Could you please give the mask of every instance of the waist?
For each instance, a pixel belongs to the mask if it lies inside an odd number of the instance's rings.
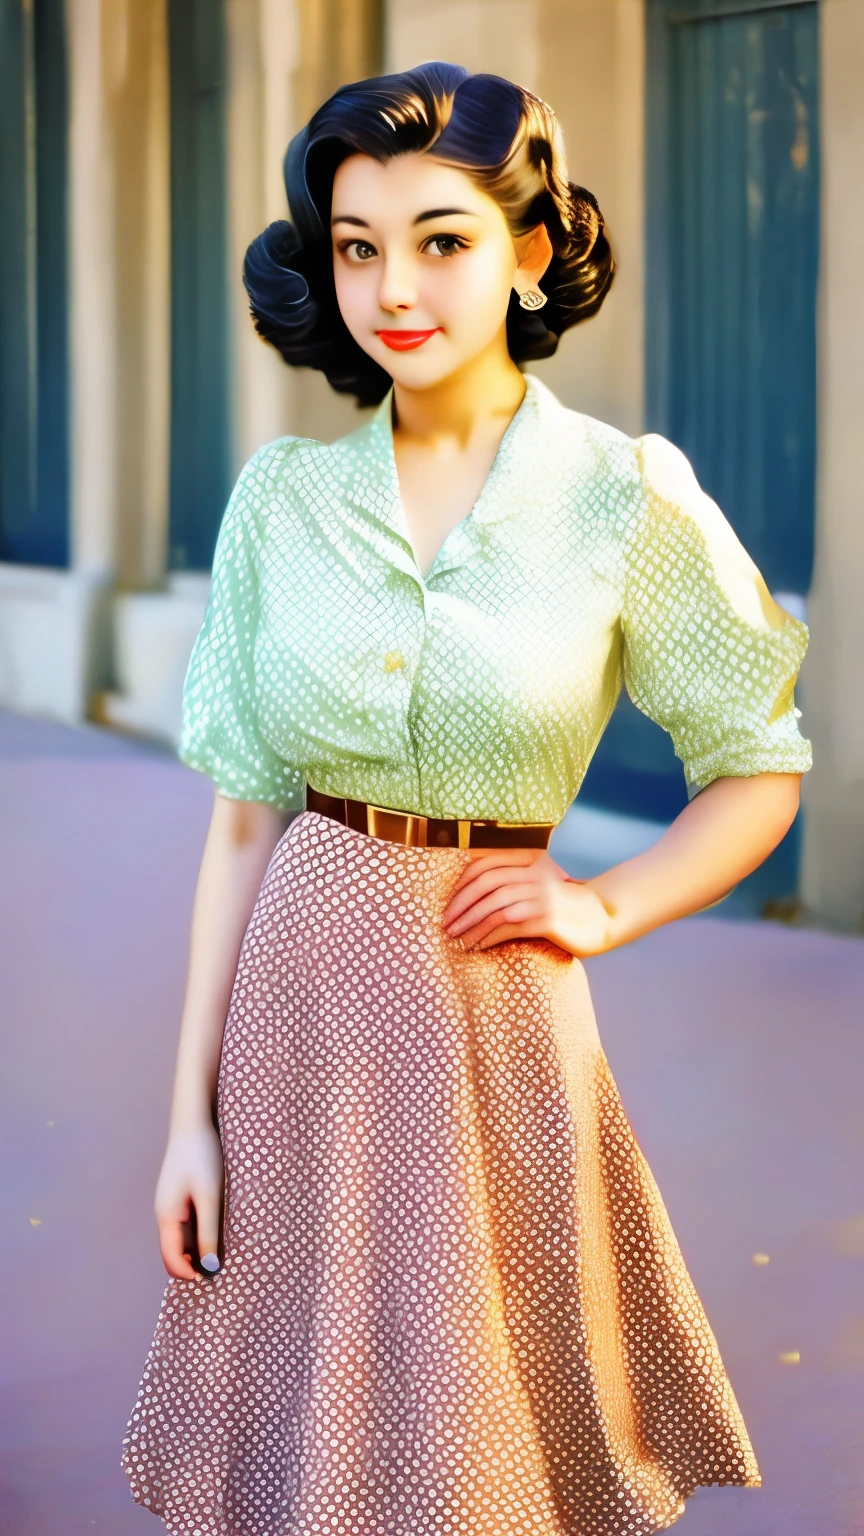
[[[307,781],[305,795],[306,808],[327,816],[354,830],[411,847],[446,847],[495,849],[509,847],[547,848],[555,823],[517,823],[484,819],[436,818],[345,797],[337,797],[317,791]]]

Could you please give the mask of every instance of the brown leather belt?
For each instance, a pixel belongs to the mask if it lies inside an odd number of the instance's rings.
[[[411,847],[503,848],[508,847],[546,848],[555,823],[508,823],[503,821],[427,817],[348,798],[336,797],[318,791],[306,782],[306,808],[328,816],[355,830]]]

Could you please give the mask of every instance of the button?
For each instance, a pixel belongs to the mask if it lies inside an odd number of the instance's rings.
[[[397,651],[388,651],[384,657],[384,671],[391,672],[403,667],[404,663],[404,659],[401,652]]]

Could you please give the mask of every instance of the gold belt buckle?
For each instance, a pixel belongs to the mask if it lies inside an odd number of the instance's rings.
[[[376,806],[367,802],[367,830],[370,835],[382,837],[410,847],[427,847],[427,817],[420,815],[396,811],[390,808]]]

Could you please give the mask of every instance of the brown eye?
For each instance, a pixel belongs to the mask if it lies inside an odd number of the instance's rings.
[[[443,234],[434,237],[424,246],[424,251],[440,256],[447,257],[454,255],[460,250],[467,248],[467,242],[456,236]],[[432,249],[437,246],[437,250]]]
[[[368,242],[360,240],[347,242],[339,248],[350,261],[357,263],[368,261],[377,254],[375,248]]]

